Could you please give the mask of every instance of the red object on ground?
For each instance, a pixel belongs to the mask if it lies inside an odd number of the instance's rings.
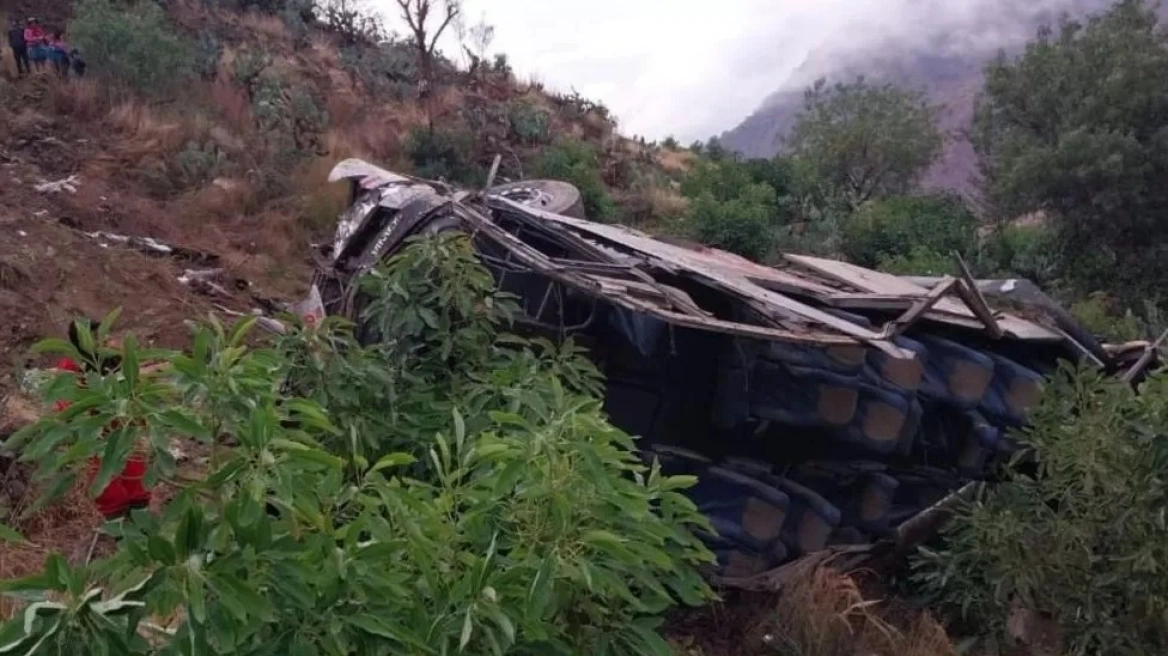
[[[107,518],[111,518],[122,515],[134,508],[147,506],[151,499],[151,491],[143,485],[148,462],[146,454],[134,453],[129,456],[122,472],[117,475],[95,500],[98,511]],[[71,358],[63,358],[56,365],[59,370],[81,373],[81,368]],[[90,460],[89,477],[90,482],[98,475],[101,464],[100,458],[95,457]],[[57,401],[56,407],[59,412],[69,406],[69,401]]]

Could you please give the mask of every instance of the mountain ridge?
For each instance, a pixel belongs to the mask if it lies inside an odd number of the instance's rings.
[[[780,88],[770,94],[764,102],[741,123],[717,136],[723,146],[748,158],[771,157],[782,150],[782,141],[802,108],[804,90],[819,77],[835,83],[862,76],[877,82],[886,82],[922,90],[930,101],[940,107],[939,126],[948,136],[943,153],[922,180],[923,188],[971,193],[976,189],[977,166],[975,153],[965,133],[972,120],[976,98],[982,87],[984,66],[1000,51],[1012,56],[1020,53],[1043,25],[1054,25],[1064,16],[1080,21],[1111,6],[1110,0],[1048,0],[1020,8],[1004,0],[977,0],[915,36],[887,25],[863,44],[828,43],[808,54]],[[916,0],[908,4],[921,18],[941,9],[941,0]],[[1157,9],[1161,16],[1168,16],[1164,5]]]

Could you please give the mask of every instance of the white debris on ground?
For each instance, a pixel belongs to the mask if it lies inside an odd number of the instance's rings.
[[[75,193],[82,182],[77,175],[71,175],[66,178],[54,181],[42,181],[41,183],[34,185],[34,189],[38,192],[43,193],[63,193],[61,192]]]

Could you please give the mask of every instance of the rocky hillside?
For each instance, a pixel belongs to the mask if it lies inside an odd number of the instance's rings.
[[[173,0],[164,4],[58,0],[3,0],[0,12],[17,20],[38,15],[52,29],[69,27],[71,41],[86,51],[85,40],[150,33],[141,45],[151,66],[104,64],[91,46],[87,79],[63,81],[46,72],[19,80],[7,47],[0,54],[0,313],[9,319],[0,328],[0,400],[14,385],[12,365],[21,366],[32,342],[59,332],[77,315],[99,317],[114,307],[124,307],[122,326],[150,342],[175,345],[185,340],[184,320],[209,313],[249,312],[272,301],[296,300],[303,294],[314,267],[314,245],[328,236],[345,201],[344,186],[327,184],[327,173],[339,160],[356,155],[400,171],[449,180],[470,187],[481,184],[494,157],[501,154],[500,180],[539,176],[568,178],[584,190],[586,206],[613,219],[652,215],[668,173],[649,149],[618,137],[605,107],[576,95],[558,96],[516,79],[503,59],[470,72],[465,64],[441,60],[429,94],[424,94],[414,53],[399,42],[380,43],[286,11],[239,10],[236,1]],[[184,276],[188,269],[216,270],[211,286]],[[77,14],[83,6],[101,5],[85,22]],[[169,253],[148,247],[151,239],[175,248]]]
[[[906,3],[908,16],[886,25],[857,25],[827,42],[817,51],[809,53],[784,86],[776,91],[748,119],[719,137],[724,145],[748,157],[768,157],[780,151],[783,138],[802,106],[803,89],[816,79],[824,76],[831,82],[860,76],[925,90],[936,104],[943,106],[941,125],[951,136],[943,156],[926,177],[925,186],[963,191],[971,189],[976,168],[974,153],[963,133],[971,120],[985,62],[1003,48],[1008,53],[1018,52],[1041,26],[1056,23],[1063,14],[1081,18],[1111,6],[1111,0],[1045,0],[1033,2],[1013,2],[1009,0],[967,0],[959,3],[942,0],[916,0]]]

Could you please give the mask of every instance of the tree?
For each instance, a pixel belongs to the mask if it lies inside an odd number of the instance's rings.
[[[402,16],[409,28],[412,40],[420,61],[423,80],[428,84],[432,82],[433,61],[438,41],[447,28],[457,21],[462,14],[462,6],[460,0],[395,0],[401,11]]]
[[[362,0],[319,0],[317,4],[318,14],[328,28],[338,34],[349,44],[374,44],[384,39],[384,29],[379,19],[369,11]]]
[[[1168,223],[1163,218],[1168,210],[1168,127],[1162,118],[1168,114],[1168,40],[1158,26],[1156,13],[1141,0],[1123,0],[1109,12],[1083,23],[1065,21],[1056,29],[1044,28],[1021,56],[1011,59],[1001,56],[986,68],[986,89],[977,107],[972,138],[984,172],[986,192],[1003,219],[1041,209],[1049,218],[1056,233],[1060,254],[1060,273],[1082,291],[1111,288],[1128,300],[1160,294],[1168,275]]]
[[[805,93],[805,108],[798,117],[787,144],[800,167],[844,196],[853,207],[875,197],[906,193],[940,153],[944,138],[936,125],[937,108],[929,104],[922,93],[887,85],[876,86],[858,77],[854,82],[828,86],[822,78]]]
[[[456,27],[462,47],[469,61],[468,69],[472,75],[477,73],[487,60],[487,54],[494,39],[495,33],[495,27],[487,22],[484,13],[478,22],[468,28],[460,21],[456,21]]]

